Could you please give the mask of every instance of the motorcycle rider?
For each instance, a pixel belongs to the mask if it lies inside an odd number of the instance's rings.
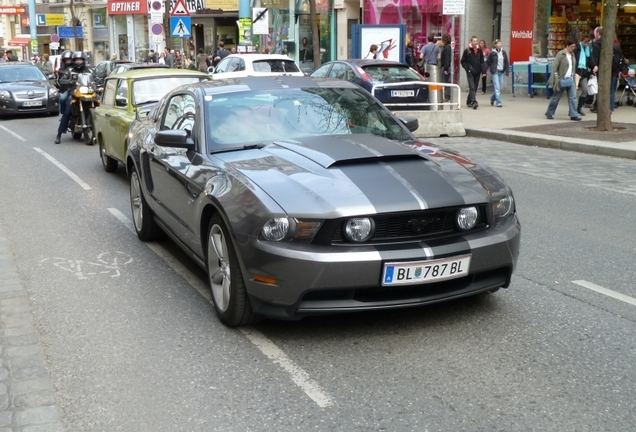
[[[61,135],[67,131],[71,115],[71,95],[70,95],[74,79],[72,75],[90,71],[86,65],[86,56],[82,51],[77,51],[71,55],[71,64],[66,66],[63,72],[60,72],[58,79],[58,86],[66,89],[66,106],[62,116],[55,141],[55,145],[61,143]],[[64,55],[67,51],[62,54],[63,63],[66,64]]]
[[[66,76],[67,70],[70,71],[73,65],[72,62],[72,51],[66,49],[61,56],[61,63],[57,73],[56,86],[59,90],[60,94],[60,111],[63,120],[65,115],[70,115],[69,91],[68,90],[70,85],[61,83],[59,80]],[[60,128],[58,128],[58,133],[56,137],[55,144],[60,144],[61,133],[64,133],[65,131],[60,132]]]

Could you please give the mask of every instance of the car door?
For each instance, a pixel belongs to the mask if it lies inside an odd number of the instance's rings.
[[[111,156],[111,143],[117,139],[114,131],[112,128],[111,120],[115,114],[116,110],[115,106],[115,102],[117,83],[117,79],[106,79],[105,86],[100,105],[94,110],[95,126],[95,134],[98,138],[98,142],[102,144],[107,155]]]
[[[226,78],[227,76],[226,72],[227,73],[229,69],[229,66],[233,59],[233,57],[227,57],[223,59],[222,59],[215,68],[213,75],[213,78],[216,79]]]
[[[115,105],[110,118],[110,126],[112,139],[109,140],[107,153],[112,157],[123,162],[125,158],[127,134],[132,117],[131,109],[132,97],[130,88],[130,82],[126,79],[118,79],[116,89]]]
[[[183,242],[189,245],[193,242],[193,227],[190,226],[192,218],[192,194],[186,186],[186,173],[191,163],[191,159],[196,153],[181,149],[166,147],[155,144],[149,146],[147,154],[152,186],[152,195],[157,205],[155,212]],[[162,115],[159,121],[158,130],[174,130],[179,129],[189,131],[191,139],[195,140],[197,109],[194,96],[190,93],[180,93],[172,96],[167,102]]]

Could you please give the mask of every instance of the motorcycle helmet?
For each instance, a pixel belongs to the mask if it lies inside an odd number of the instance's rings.
[[[71,60],[72,62],[72,57],[73,53],[69,50],[65,50],[61,55],[61,61],[66,64],[70,64]],[[65,60],[69,60],[68,62]]]
[[[83,52],[79,51],[77,51],[72,54],[72,58],[73,64],[77,66],[86,64],[86,56]]]

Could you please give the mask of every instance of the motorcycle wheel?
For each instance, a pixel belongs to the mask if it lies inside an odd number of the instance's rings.
[[[86,123],[88,126],[83,132],[85,144],[90,146],[94,145],[95,141],[94,136],[93,113],[93,109],[89,109],[86,113]]]
[[[78,140],[82,138],[82,133],[80,132],[73,132],[72,136],[73,136],[74,139]]]

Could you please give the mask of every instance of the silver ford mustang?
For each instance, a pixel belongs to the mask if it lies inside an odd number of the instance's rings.
[[[508,287],[517,261],[520,244],[520,227],[511,190],[497,173],[460,155],[417,140],[409,131],[418,127],[416,118],[397,118],[365,91],[347,82],[297,77],[251,77],[205,82],[179,87],[165,96],[156,106],[140,111],[130,130],[126,164],[130,183],[130,198],[135,228],[140,239],[150,241],[162,230],[208,272],[214,306],[222,322],[229,326],[246,325],[265,317],[295,319],[308,315],[422,305]]]

